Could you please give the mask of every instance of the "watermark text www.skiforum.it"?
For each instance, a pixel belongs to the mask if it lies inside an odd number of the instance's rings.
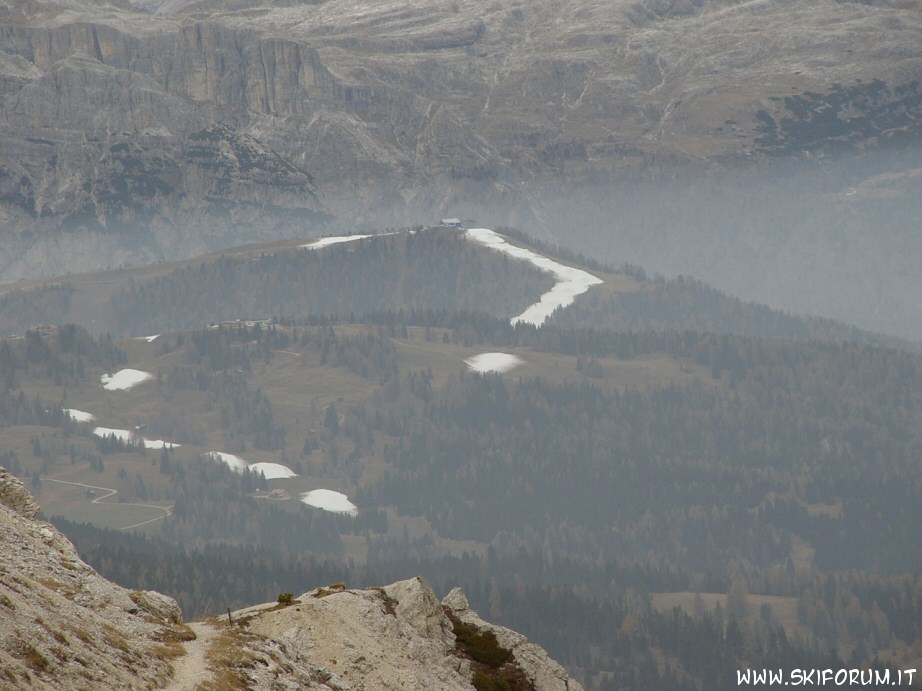
[[[917,669],[913,668],[900,670],[880,669],[806,669],[796,668],[788,671],[781,669],[755,669],[737,670],[737,686],[785,686],[827,688],[831,687],[894,686],[912,686]]]

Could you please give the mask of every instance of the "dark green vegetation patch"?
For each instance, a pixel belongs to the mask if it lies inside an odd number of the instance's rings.
[[[459,648],[474,661],[497,669],[510,660],[512,655],[510,650],[502,647],[498,642],[494,633],[489,630],[480,630],[475,625],[455,620],[453,624],[453,629]]]
[[[766,110],[759,110],[756,114],[758,136],[756,142],[763,150],[777,154],[797,154],[805,151],[830,150],[847,147],[867,147],[876,144],[900,146],[915,144],[922,129],[922,90],[917,80],[895,86],[876,79],[867,83],[858,83],[848,86],[835,83],[827,93],[808,92],[783,98],[784,109],[774,117]]]

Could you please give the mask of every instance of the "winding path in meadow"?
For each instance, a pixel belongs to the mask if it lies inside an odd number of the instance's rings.
[[[94,504],[126,506],[140,507],[154,509],[163,512],[163,515],[150,519],[119,528],[119,530],[126,530],[146,525],[163,519],[171,515],[173,506],[164,507],[148,504],[125,502],[119,502],[103,501],[118,493],[116,489],[97,486],[76,482],[59,480],[51,478],[45,478],[46,481],[69,485],[106,492],[106,494],[97,497],[90,502]]]

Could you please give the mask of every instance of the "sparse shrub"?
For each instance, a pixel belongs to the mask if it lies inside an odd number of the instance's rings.
[[[501,671],[492,674],[488,674],[480,671],[475,671],[472,677],[471,683],[477,691],[511,691],[512,687],[506,675]]]
[[[46,629],[51,635],[59,644],[67,646],[69,642],[65,635],[62,632],[51,629],[46,626]]]
[[[370,589],[379,593],[381,597],[383,606],[386,613],[392,616],[396,616],[396,609],[397,601],[388,595],[383,587],[375,586]]]
[[[129,642],[122,633],[111,625],[103,624],[103,638],[107,645],[118,650],[127,655],[130,655],[132,651]]]
[[[176,641],[171,641],[166,643],[160,643],[153,645],[150,649],[151,654],[159,660],[174,660],[186,654],[186,648],[180,643]]]
[[[186,624],[182,623],[168,627],[163,629],[153,636],[154,640],[167,644],[195,641],[197,637],[193,629]]]
[[[86,631],[82,629],[72,629],[73,633],[84,643],[91,646],[95,646],[95,642],[92,636]]]
[[[49,662],[36,648],[30,645],[26,645],[22,659],[26,665],[36,672],[45,672],[49,667]]]
[[[326,588],[321,587],[316,589],[313,594],[313,598],[320,598],[337,593],[345,591],[345,582],[338,582],[332,584]]]
[[[214,681],[200,684],[202,691],[227,691],[252,688],[247,670],[254,668],[260,659],[253,651],[247,648],[248,635],[238,629],[228,628],[212,642],[205,655],[209,666],[214,673]]]
[[[475,661],[490,667],[499,668],[511,658],[511,651],[500,646],[493,632],[489,630],[481,631],[474,625],[461,622],[455,622],[453,628],[458,645],[465,654]]]

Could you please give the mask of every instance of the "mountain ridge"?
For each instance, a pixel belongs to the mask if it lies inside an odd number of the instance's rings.
[[[80,323],[95,331],[135,337],[238,319],[249,320],[275,319],[300,321],[406,309],[412,311],[459,309],[511,317],[533,303],[555,283],[548,272],[463,239],[467,231],[439,228],[412,228],[369,235],[340,236],[334,246],[317,253],[307,250],[308,241],[300,240],[243,246],[182,261],[26,282],[0,286],[0,317],[9,330],[20,334],[45,324]],[[507,238],[502,245],[542,256],[546,260],[604,278],[592,291],[579,295],[570,307],[548,314],[547,324],[555,328],[613,329],[618,331],[685,330],[804,340],[851,341],[909,350],[919,349],[915,342],[879,334],[826,318],[788,313],[754,302],[744,302],[693,278],[649,277],[641,267],[626,265],[618,269],[510,228],[501,228],[497,238]],[[188,294],[180,313],[168,303],[177,292]]]

